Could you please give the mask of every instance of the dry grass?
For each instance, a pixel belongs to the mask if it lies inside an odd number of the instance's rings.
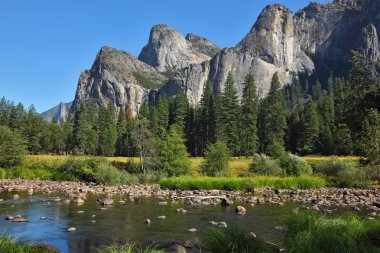
[[[25,165],[32,164],[37,162],[50,164],[53,163],[61,163],[70,158],[81,159],[90,158],[87,156],[69,156],[47,155],[31,155],[26,157],[25,162],[24,160]],[[235,157],[231,159],[229,165],[230,169],[229,176],[241,176],[247,174],[252,160],[251,158],[239,157]],[[194,157],[190,158],[191,162],[191,176],[200,176],[199,169],[204,159],[200,157]],[[303,159],[311,165],[313,165],[318,162],[330,159],[332,157],[320,156],[304,156]],[[139,158],[135,157],[106,157],[107,160],[121,162],[125,163],[131,160],[135,163],[139,163]],[[357,163],[362,158],[354,156],[343,156],[339,157],[336,157],[340,160],[344,160],[351,161]]]

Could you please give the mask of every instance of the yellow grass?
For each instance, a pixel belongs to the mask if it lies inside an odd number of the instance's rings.
[[[78,159],[82,159],[89,158],[89,156],[70,156],[48,155],[28,155],[25,160],[25,165],[30,164],[37,162],[48,163],[60,163],[70,158]],[[248,172],[252,159],[243,157],[235,157],[231,159],[229,164],[230,168],[230,176],[240,176],[245,174]],[[204,159],[200,157],[194,157],[190,158],[191,162],[191,176],[200,176],[199,171],[201,165]],[[317,162],[330,159],[330,157],[322,156],[304,156],[306,157],[301,157],[311,165],[315,164]],[[135,157],[105,157],[107,160],[121,162],[125,163],[131,160],[135,163],[139,163],[139,158]],[[344,160],[356,162],[359,162],[360,158],[355,156],[343,156],[339,157],[336,157],[340,160]]]

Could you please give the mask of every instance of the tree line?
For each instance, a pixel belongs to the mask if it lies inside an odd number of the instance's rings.
[[[351,71],[347,79],[331,76],[324,85],[317,80],[313,84],[308,80],[302,81],[294,80],[293,84],[281,88],[278,75],[274,73],[268,94],[264,99],[257,96],[257,88],[253,75],[245,76],[243,91],[239,100],[233,75],[229,73],[223,90],[213,87],[210,81],[205,82],[202,97],[198,106],[190,106],[184,93],[179,93],[174,97],[161,97],[154,106],[142,105],[136,117],[132,117],[132,109],[121,108],[117,110],[111,103],[105,107],[97,106],[93,100],[80,105],[73,115],[59,125],[56,120],[48,122],[38,115],[33,105],[26,111],[22,104],[15,104],[3,98],[0,101],[0,125],[8,128],[22,138],[30,154],[50,153],[61,154],[140,157],[145,162],[140,166],[148,166],[150,158],[159,155],[174,160],[179,156],[203,156],[210,145],[219,141],[225,143],[232,156],[251,156],[257,153],[264,153],[273,156],[285,151],[303,155],[315,154],[332,155],[360,155],[369,156],[378,149],[380,144],[372,139],[380,137],[380,84],[369,71],[365,57],[353,51]],[[161,164],[169,164],[163,160]]]

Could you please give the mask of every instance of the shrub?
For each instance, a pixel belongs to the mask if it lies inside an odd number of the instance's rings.
[[[308,175],[312,174],[312,167],[305,161],[301,158],[295,155],[291,154],[286,154],[280,157],[280,164],[281,166],[288,176],[295,176]]]
[[[201,173],[205,175],[212,176],[222,176],[227,174],[228,172],[229,166],[230,154],[229,150],[227,146],[224,142],[220,141],[218,141],[214,144],[212,144],[208,146],[205,152],[205,160],[203,164],[201,166]]]
[[[303,211],[297,214],[293,214],[286,219],[288,231],[286,237],[286,243],[288,252],[301,253],[314,253],[318,252],[335,253],[362,253],[379,252],[379,236],[377,233],[380,229],[380,223],[377,221],[368,221],[362,220],[353,215],[348,215],[336,218],[328,218],[322,215],[310,212]]]
[[[230,253],[263,253],[276,252],[272,247],[260,240],[251,236],[243,230],[235,226],[224,229],[212,228],[203,233],[201,237],[201,244],[207,252]]]
[[[284,171],[280,166],[277,160],[275,160],[263,154],[255,154],[253,158],[253,162],[251,166],[250,171],[251,172],[258,175],[275,176],[285,176],[285,172]]]
[[[125,172],[119,170],[113,166],[112,166],[110,162],[105,159],[99,158],[92,158],[83,160],[77,159],[70,159],[68,160],[58,167],[58,171],[53,175],[55,180],[70,180],[74,181],[76,180],[88,182],[94,182],[100,184],[112,185],[123,184],[129,184],[137,182],[137,178],[133,177],[129,174]]]
[[[0,126],[0,167],[7,168],[15,166],[21,165],[23,159],[27,152],[26,149],[25,142],[20,135],[16,132],[12,132],[8,127],[4,126]]]
[[[315,173],[323,174],[329,177],[332,185],[338,187],[346,187],[350,188],[354,187],[363,188],[368,187],[369,183],[367,177],[367,175],[364,169],[360,169],[351,162],[347,161],[341,161],[334,157],[330,159],[325,161],[318,162],[314,167]]]
[[[339,160],[337,157],[332,157],[328,160],[325,160],[317,162],[314,166],[314,172],[318,174],[323,174],[327,176],[337,176],[339,172],[340,172],[354,165],[351,162]]]

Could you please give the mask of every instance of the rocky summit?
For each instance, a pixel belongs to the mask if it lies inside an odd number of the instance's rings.
[[[143,103],[154,103],[159,96],[174,96],[179,92],[184,92],[192,105],[198,104],[201,98],[205,81],[210,78],[214,91],[219,86],[222,91],[229,71],[233,74],[239,97],[242,93],[244,77],[248,74],[254,74],[260,97],[265,96],[269,89],[273,73],[278,72],[282,85],[289,84],[296,78],[315,75],[320,79],[332,72],[338,75],[346,75],[352,50],[357,50],[365,54],[368,59],[373,62],[372,73],[379,74],[380,49],[378,32],[380,28],[380,0],[336,0],[327,4],[312,3],[294,14],[285,6],[275,4],[265,7],[250,31],[235,47],[221,49],[209,40],[190,33],[184,36],[179,32],[165,25],[156,25],[151,30],[149,40],[137,58],[130,53],[106,47],[101,48],[92,67],[81,74],[72,108],[74,110],[82,103],[93,99],[98,105],[106,105],[111,102],[117,107],[130,108],[135,114]]]

